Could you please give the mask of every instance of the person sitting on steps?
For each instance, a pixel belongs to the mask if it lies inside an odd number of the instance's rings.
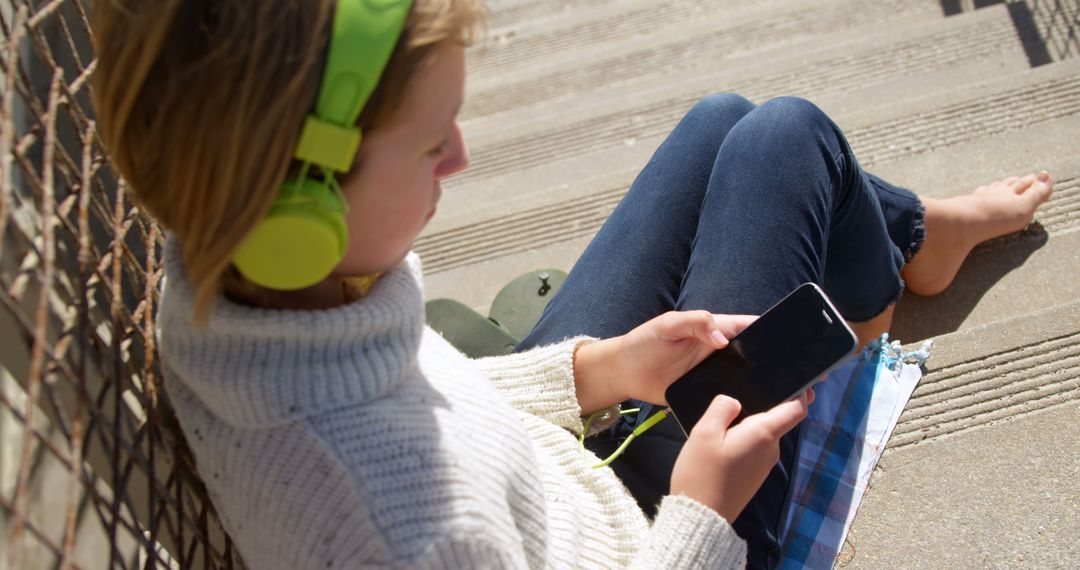
[[[421,264],[411,245],[436,212],[444,179],[466,169],[470,158],[456,116],[464,97],[465,49],[479,21],[480,7],[474,0],[430,0],[370,2],[258,0],[228,2],[113,0],[92,5],[97,62],[93,93],[102,137],[140,205],[166,228],[165,282],[156,323],[166,389],[220,519],[251,568],[692,567],[766,567],[778,560],[778,516],[787,491],[797,433],[812,391],[731,427],[740,403],[721,395],[686,440],[672,421],[659,423],[610,468],[592,469],[598,458],[577,445],[583,417],[606,410],[588,445],[601,453],[634,425],[618,419],[618,405],[664,406],[664,389],[801,282],[813,281],[825,289],[865,343],[887,329],[903,287],[927,296],[944,291],[975,244],[1025,227],[1054,184],[1047,172],[1010,178],[951,199],[924,198],[861,170],[840,129],[810,101],[781,97],[756,105],[734,94],[709,95],[693,106],[654,154],[571,272],[530,335],[508,356],[470,361],[424,324]],[[275,286],[242,263],[246,245],[302,188],[310,188],[310,216],[286,223],[304,227],[312,219],[344,247],[324,274],[301,286]],[[376,68],[371,91],[337,124],[322,116],[323,77],[355,63]],[[335,14],[361,14],[359,22],[401,16],[392,34],[351,49],[354,36],[338,37]],[[274,279],[289,280],[323,254],[311,243],[298,244],[308,258],[286,261],[290,232],[270,270]],[[339,152],[355,124],[363,134],[356,151],[340,162],[296,158]],[[386,63],[367,63],[381,49]]]

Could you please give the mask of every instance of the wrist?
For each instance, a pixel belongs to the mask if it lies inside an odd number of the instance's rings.
[[[605,365],[603,377],[609,393],[612,399],[612,404],[619,404],[631,398],[631,384],[624,365],[625,346],[624,335],[603,340],[603,348],[606,352]]]
[[[584,416],[622,402],[628,399],[619,364],[620,344],[617,338],[600,340],[579,346],[574,355],[574,367],[575,383],[579,405]]]

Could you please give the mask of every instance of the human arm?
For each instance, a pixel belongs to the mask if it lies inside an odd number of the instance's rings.
[[[664,393],[670,385],[715,350],[722,348],[757,317],[749,316],[714,315],[704,311],[666,313],[640,326],[624,336],[580,347],[576,360],[578,397],[584,410],[629,398],[666,405]],[[671,496],[686,496],[711,509],[728,521],[733,521],[757,491],[779,457],[779,439],[804,419],[815,394],[809,390],[797,398],[780,404],[765,412],[749,416],[736,426],[730,426],[741,410],[741,404],[729,396],[717,396],[692,431],[674,466],[671,481]]]
[[[602,429],[614,419],[613,407],[629,398],[665,405],[664,393],[667,387],[713,351],[722,347],[756,317],[736,315],[714,315],[706,311],[672,312],[654,318],[624,335],[598,341],[588,337],[576,337],[559,343],[505,356],[486,358],[477,361],[498,388],[508,397],[515,408],[549,420],[578,434],[583,429],[579,418],[604,409],[610,410],[594,426],[594,430]]]
[[[515,409],[543,419],[577,434],[583,432],[582,409],[579,404],[575,375],[575,356],[581,347],[596,343],[595,339],[583,336],[569,339],[550,345],[538,347],[522,352],[503,356],[478,359],[477,363],[496,387]],[[618,413],[612,408],[608,414],[593,424],[592,429],[596,431],[610,425]]]
[[[715,315],[705,311],[672,311],[650,320],[624,335],[581,346],[575,355],[574,368],[577,398],[584,416],[630,398],[662,405],[666,404],[665,391],[674,382],[714,351],[727,345],[728,341],[753,321],[756,317],[740,315]]]

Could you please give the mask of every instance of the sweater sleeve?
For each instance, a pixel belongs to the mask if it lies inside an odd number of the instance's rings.
[[[558,343],[508,355],[481,359],[477,362],[493,383],[517,410],[536,416],[577,434],[583,431],[582,412],[577,398],[573,364],[574,354],[579,347],[596,340],[588,337],[576,337]],[[594,421],[590,432],[595,433],[607,428],[618,418],[618,406],[611,406]]]
[[[657,517],[628,566],[629,570],[655,570],[659,568],[687,568],[740,569],[745,567],[746,549],[744,541],[738,537],[732,527],[718,514],[692,499],[680,496],[667,496],[662,503]],[[530,568],[530,558],[519,545],[491,543],[483,533],[464,536],[447,536],[435,542],[421,561],[407,561],[406,566],[428,569],[491,568]]]
[[[707,507],[685,496],[665,496],[649,532],[644,538],[630,568],[644,570],[660,568],[744,568],[746,559],[746,545],[726,520]]]

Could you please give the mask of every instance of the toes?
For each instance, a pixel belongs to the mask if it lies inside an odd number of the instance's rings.
[[[1020,179],[1020,177],[1018,176],[1012,176],[1008,178],[1007,178],[1002,181],[1005,184],[1010,186],[1014,183]]]
[[[1050,198],[1052,191],[1053,180],[1048,174],[1044,177],[1041,173],[1038,179],[1024,191],[1018,195],[1027,205],[1027,209],[1033,214],[1036,209]]]
[[[1025,176],[1017,178],[1008,184],[1015,194],[1022,194],[1036,182],[1037,177],[1033,173]]]
[[[1041,204],[1048,200],[1052,192],[1053,178],[1045,171],[1040,174],[1028,193],[1034,201],[1036,205]]]

